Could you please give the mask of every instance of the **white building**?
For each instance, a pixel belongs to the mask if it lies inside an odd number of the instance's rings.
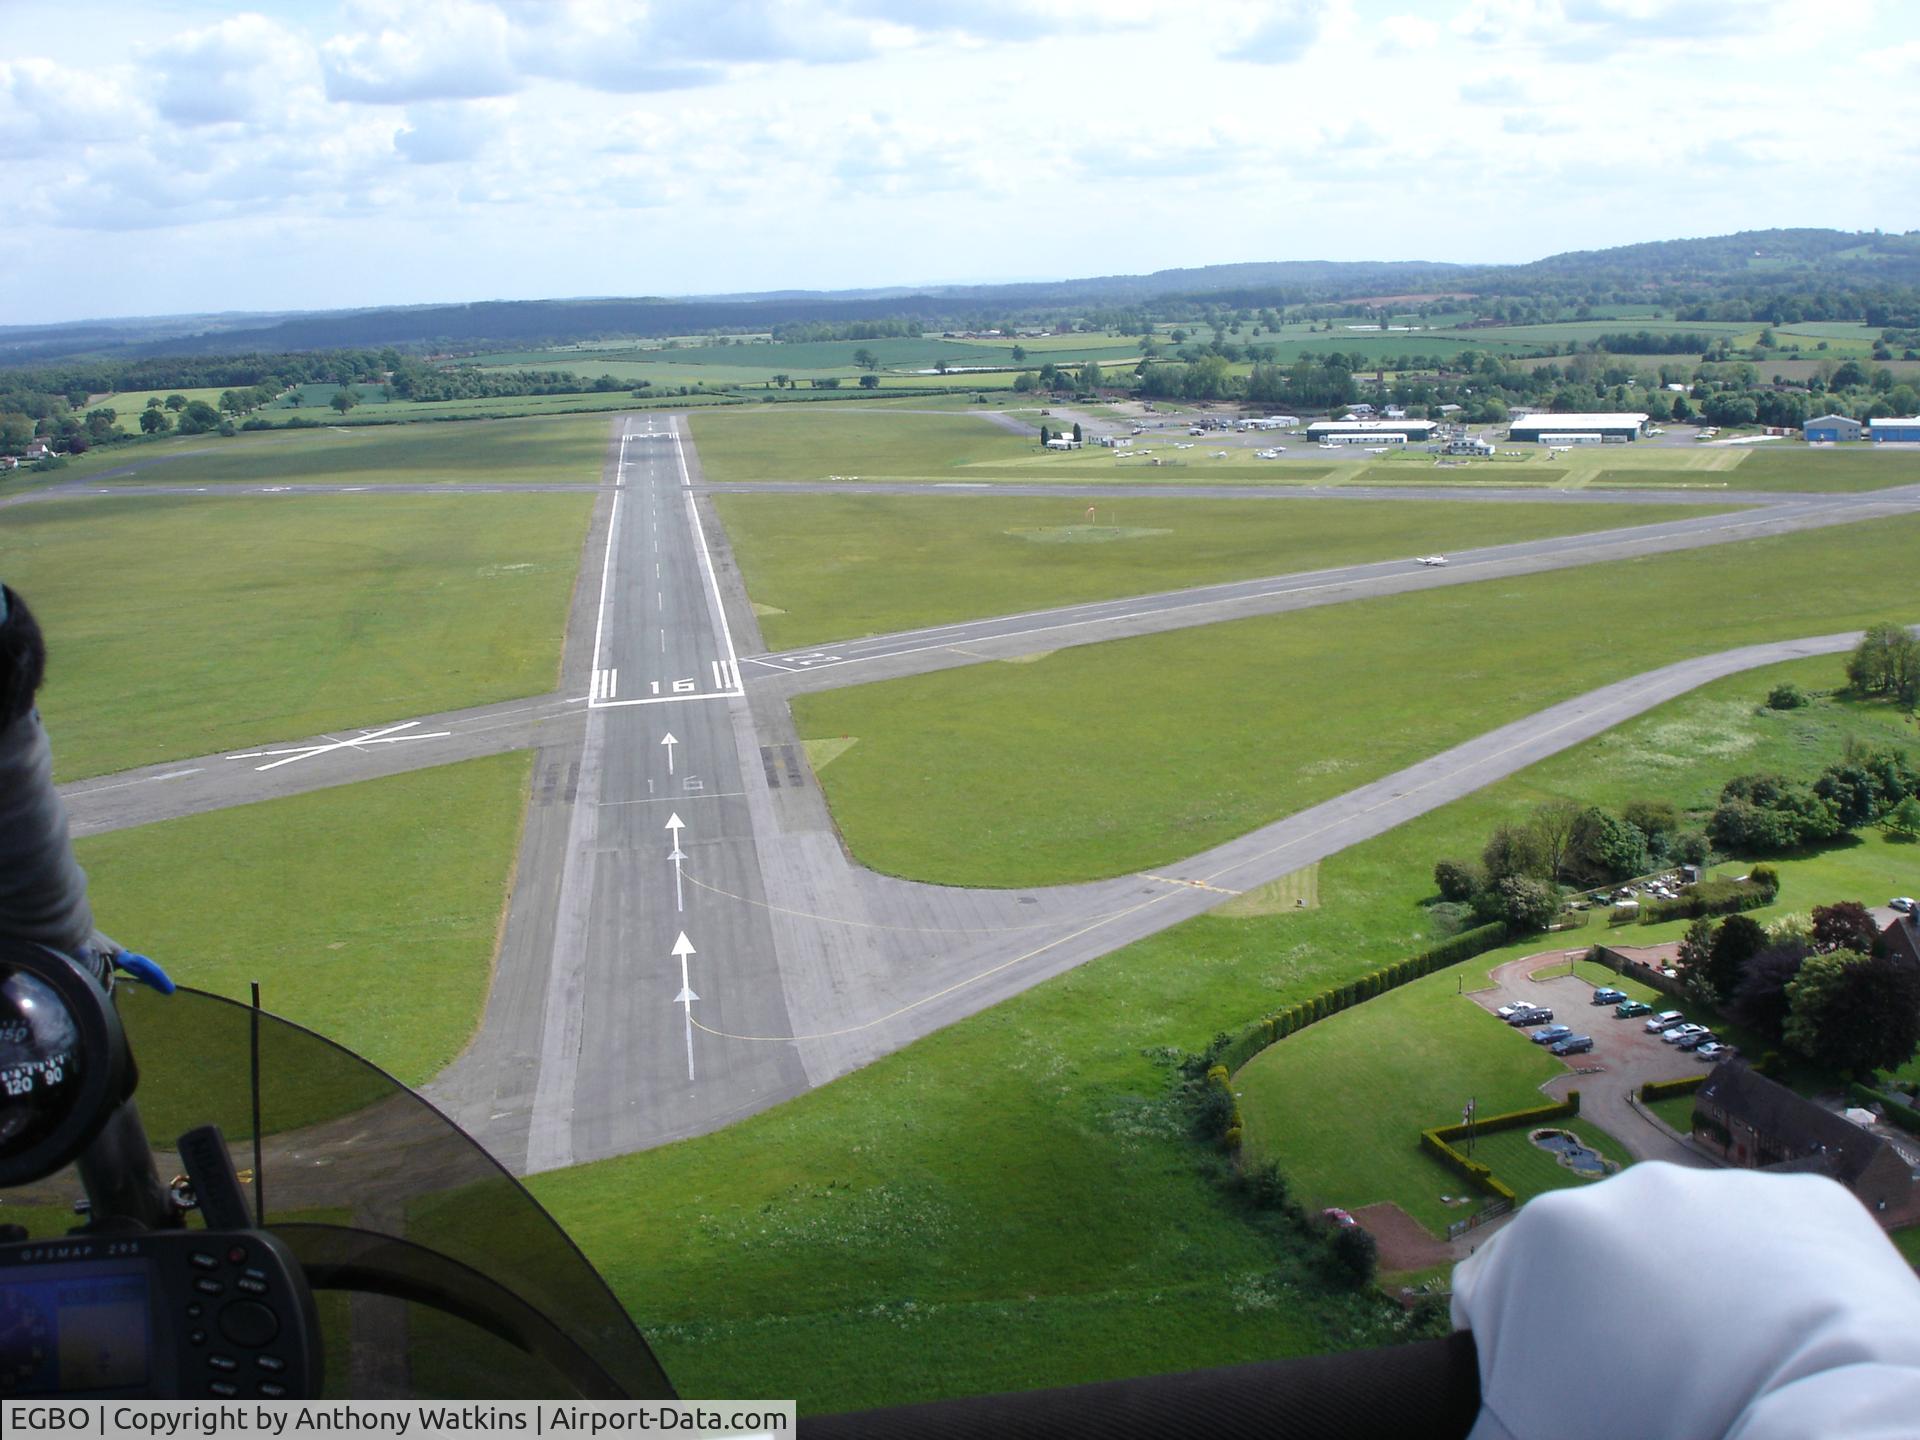
[[[1584,443],[1580,437],[1593,436],[1592,443],[1633,441],[1643,435],[1650,416],[1641,412],[1618,412],[1614,413],[1535,413],[1518,417],[1509,424],[1509,438],[1515,441],[1544,442],[1544,436],[1553,435],[1555,444]]]

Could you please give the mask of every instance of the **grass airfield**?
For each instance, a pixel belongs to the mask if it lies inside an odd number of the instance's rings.
[[[715,501],[771,649],[1218,582],[1650,523],[1716,511],[1674,506],[1466,505],[1442,502],[1164,500],[1101,500],[1088,509],[1072,498],[915,496],[720,494]]]
[[[793,1393],[808,1411],[1189,1368],[1391,1341],[1406,1323],[1385,1305],[1331,1284],[1299,1237],[1254,1224],[1207,1184],[1170,1093],[1174,1061],[1219,1030],[1377,967],[1432,940],[1430,867],[1551,793],[1610,805],[1643,794],[1705,804],[1729,773],[1824,764],[1853,736],[1911,739],[1911,722],[1882,708],[1830,700],[1782,715],[1758,707],[1778,678],[1831,689],[1838,659],[1735,676],[1322,864],[1289,904],[1240,902],[1051,981],[792,1102],[702,1139],[534,1178],[533,1187],[610,1278],[687,1394]],[[835,757],[821,773],[850,843],[886,869],[999,885],[1112,872],[1196,849],[1565,695],[1685,654],[1902,615],[1920,521],[1909,518],[1189,631],[805,699],[800,732]],[[365,719],[376,694],[405,714],[549,687],[590,497],[583,494],[98,500],[9,511],[0,562],[74,640],[46,698],[66,774],[122,765]],[[105,921],[163,955],[180,979],[232,992],[261,977],[270,1003],[417,1079],[462,1044],[478,1015],[526,784],[525,756],[504,757],[86,841]],[[758,602],[767,576],[787,574],[796,628],[868,606],[876,628],[929,605],[990,610],[1054,584],[1155,588],[1229,567],[1386,544],[1401,507],[1237,506],[1102,515],[1120,535],[1074,540],[1075,502],[952,501],[953,529],[935,545],[912,500],[805,497],[842,508],[808,519],[797,496],[723,496]],[[768,466],[957,478],[1067,463],[978,418],[792,408],[784,431],[743,410],[699,417],[702,459],[747,479]],[[490,448],[506,426],[417,427],[432,440],[397,439],[349,483],[529,467],[558,479],[597,478],[607,422],[525,422],[525,442]],[[1789,869],[1782,907],[1897,888],[1911,852],[1869,841]],[[332,478],[323,457],[368,454],[304,431],[212,483]],[[774,555],[783,526],[801,556],[831,543],[873,558],[812,577]],[[222,878],[184,903],[168,889],[184,852]],[[1630,508],[1569,507],[1556,523],[1622,525]],[[406,1003],[375,1008],[367,997],[397,978]],[[1758,456],[1735,453],[1701,475],[1734,476]],[[1529,522],[1504,506],[1472,528]]]
[[[942,884],[1016,886],[1086,880],[1166,865],[1580,692],[1680,659],[1756,642],[1859,628],[1881,619],[1920,620],[1910,574],[1920,517],[1902,517],[1572,570],[1481,582],[1061,650],[1026,664],[991,663],[795,698],[792,711],[804,739],[857,738],[821,777],[845,841],[862,862],[886,873]],[[1795,597],[1784,614],[1769,597]]]
[[[549,691],[556,685],[567,609],[593,496],[582,494],[154,497],[40,503],[9,509],[0,532],[0,572],[31,601],[54,645],[40,704],[54,742],[58,779],[67,780],[185,756]]]

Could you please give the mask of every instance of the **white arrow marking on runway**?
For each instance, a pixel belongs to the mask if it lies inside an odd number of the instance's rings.
[[[676,898],[676,913],[683,912],[683,904],[682,862],[686,858],[680,846],[680,831],[685,825],[675,813],[671,815],[665,827],[673,832],[673,849],[668,858],[673,862],[675,870]]]
[[[682,970],[682,988],[673,1003],[682,1003],[685,1015],[687,1060],[689,1082],[694,1079],[694,1070],[691,1013],[691,1003],[699,998],[690,988],[688,969],[688,956],[697,952],[683,930],[679,935],[671,953],[680,958]]]
[[[315,746],[245,752],[226,756],[230,759],[258,758],[269,756],[285,756],[258,767],[256,771],[265,771],[300,760],[342,749],[357,749],[367,745],[383,744],[448,737],[452,732],[433,732],[417,735],[399,735],[394,732],[409,729],[422,722],[412,720],[382,730],[363,732],[360,736],[343,739],[330,739],[330,743]]]
[[[667,732],[660,743],[667,748],[667,757],[670,777],[674,774],[674,752],[673,748],[678,742],[671,732]]]

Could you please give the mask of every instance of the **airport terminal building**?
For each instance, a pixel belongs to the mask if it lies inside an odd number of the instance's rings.
[[[1364,445],[1422,443],[1430,440],[1439,426],[1434,421],[1401,419],[1397,420],[1372,420],[1320,421],[1309,425],[1306,430],[1306,438],[1319,443]]]
[[[1645,433],[1649,415],[1639,412],[1611,413],[1538,413],[1521,416],[1509,423],[1509,438],[1514,441],[1558,445],[1632,442]]]

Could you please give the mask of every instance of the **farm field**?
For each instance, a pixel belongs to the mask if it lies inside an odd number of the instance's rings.
[[[245,1001],[250,981],[261,981],[263,1006],[358,1051],[413,1086],[424,1082],[454,1058],[479,1022],[515,857],[531,767],[530,754],[521,751],[81,839],[74,848],[88,872],[93,905],[103,929],[163,964],[175,982]]]
[[[189,485],[321,482],[351,484],[556,481],[597,484],[613,421],[600,415],[451,425],[324,426],[310,430],[185,436],[132,446],[97,449],[55,475],[61,481],[89,473],[104,480]],[[630,397],[617,408],[632,408]]]
[[[1293,573],[1362,561],[1654,522],[1697,512],[1672,506],[1465,506],[1440,502],[1317,501],[1310,504],[1213,500],[1101,501],[1091,523],[1076,499],[732,494],[715,500],[771,648],[1242,578]]]
[[[584,494],[501,494],[475,499],[452,495],[189,497],[50,502],[11,509],[0,533],[0,572],[31,601],[48,632],[60,636],[40,703],[56,742],[57,779],[66,780],[193,754],[548,691],[556,683],[567,607],[593,497]]]
[[[1296,1002],[1428,944],[1433,859],[1477,851],[1488,830],[1553,794],[1615,806],[1634,796],[1669,796],[1684,808],[1710,802],[1729,775],[1753,768],[1815,767],[1838,757],[1848,737],[1904,735],[1905,720],[1886,707],[1825,700],[1798,712],[1763,711],[1759,700],[1783,679],[1814,689],[1838,680],[1837,658],[1777,666],[1713,684],[1496,785],[1323,862],[1312,908],[1233,919],[1217,911],[1091,963],[944,1030],[885,1060],[714,1135],[629,1157],[535,1177],[530,1185],[606,1274],[688,1394],[795,1393],[804,1412],[1185,1368],[1372,1342],[1362,1306],[1330,1296],[1246,1226],[1201,1179],[1171,1094],[1173,1059],[1267,1010]],[[1665,939],[1677,926],[1633,927],[1634,941]],[[1045,1174],[1046,1184],[1007,1187],[1006,1174]]]
[[[1581,691],[1669,662],[1753,642],[1857,628],[1884,618],[1916,619],[1907,559],[1920,535],[1920,519],[1905,518],[1641,558],[1595,570],[1504,579],[1062,650],[1027,663],[986,665],[799,697],[792,708],[803,738],[857,737],[858,743],[821,776],[845,840],[862,862],[888,873],[945,884],[1035,885],[1121,874],[1188,856]],[[1568,605],[1606,620],[1607,644],[1570,644]],[[1755,603],[1758,586],[1798,597],[1790,621]],[[1340,724],[1328,724],[1331,699],[1338,696]]]

